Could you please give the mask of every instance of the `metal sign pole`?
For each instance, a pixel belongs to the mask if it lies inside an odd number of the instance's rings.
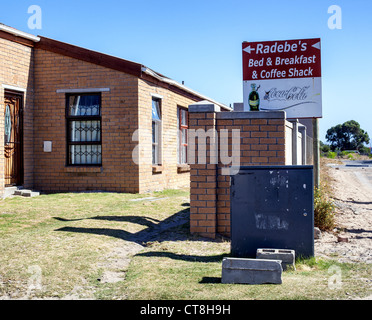
[[[314,118],[312,119],[313,129],[313,156],[314,176],[314,186],[315,188],[319,188],[320,184],[320,160],[319,139],[319,122],[318,118]]]

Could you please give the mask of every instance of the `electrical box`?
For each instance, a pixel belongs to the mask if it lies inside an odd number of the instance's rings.
[[[240,168],[239,173],[231,176],[231,252],[233,257],[255,257],[257,248],[278,248],[295,250],[296,257],[302,256],[307,257],[314,255],[314,201],[313,178],[313,166],[246,166]]]

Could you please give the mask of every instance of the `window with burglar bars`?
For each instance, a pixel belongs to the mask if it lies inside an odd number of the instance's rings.
[[[178,159],[178,163],[181,164],[187,164],[187,160],[188,138],[188,110],[180,107],[178,107]]]
[[[102,152],[101,129],[101,94],[67,94],[66,99],[66,118],[67,140],[67,165],[73,165],[96,166],[102,164]]]

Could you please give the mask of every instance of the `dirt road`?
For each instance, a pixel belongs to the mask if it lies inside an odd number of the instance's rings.
[[[337,211],[336,220],[337,228],[336,232],[331,233],[322,233],[321,239],[315,241],[315,254],[318,256],[326,255],[342,262],[363,262],[372,263],[372,160],[358,161],[344,161],[336,163],[328,160],[327,167],[327,171],[330,177],[329,182],[333,189],[334,195],[334,203]],[[345,236],[349,242],[340,242],[336,239],[338,235]]]

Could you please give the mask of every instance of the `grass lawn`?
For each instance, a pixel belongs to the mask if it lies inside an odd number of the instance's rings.
[[[221,284],[221,264],[223,257],[228,256],[230,247],[229,242],[205,241],[198,239],[191,239],[183,241],[167,241],[150,243],[143,251],[135,256],[131,263],[131,267],[127,273],[126,284],[129,299],[171,299],[180,300],[184,299],[201,300],[215,299],[220,300],[245,300],[254,299],[267,300],[282,299],[299,300],[312,299],[317,300],[322,299],[354,299],[358,297],[364,297],[371,294],[371,265],[338,263],[334,261],[314,258],[296,261],[296,271],[289,270],[282,273],[282,285],[239,285]],[[336,277],[336,271],[342,276],[339,283],[331,281]],[[178,232],[188,233],[186,229],[179,228]]]
[[[181,190],[169,190],[146,195],[103,193],[71,193],[39,196],[35,198],[16,197],[0,201],[0,299],[27,299],[36,298],[59,299],[211,299],[337,299],[362,298],[371,294],[370,278],[372,266],[364,264],[340,264],[330,260],[311,259],[297,262],[295,271],[287,271],[283,273],[281,285],[228,285],[220,283],[222,258],[229,255],[230,245],[228,241],[220,240],[213,241],[189,235],[188,224],[171,226],[170,220],[177,221],[178,217],[187,215],[189,202],[189,192]],[[335,289],[329,286],[334,266],[341,276],[341,285]],[[171,228],[163,232],[165,225]],[[142,199],[150,197],[156,199]]]

